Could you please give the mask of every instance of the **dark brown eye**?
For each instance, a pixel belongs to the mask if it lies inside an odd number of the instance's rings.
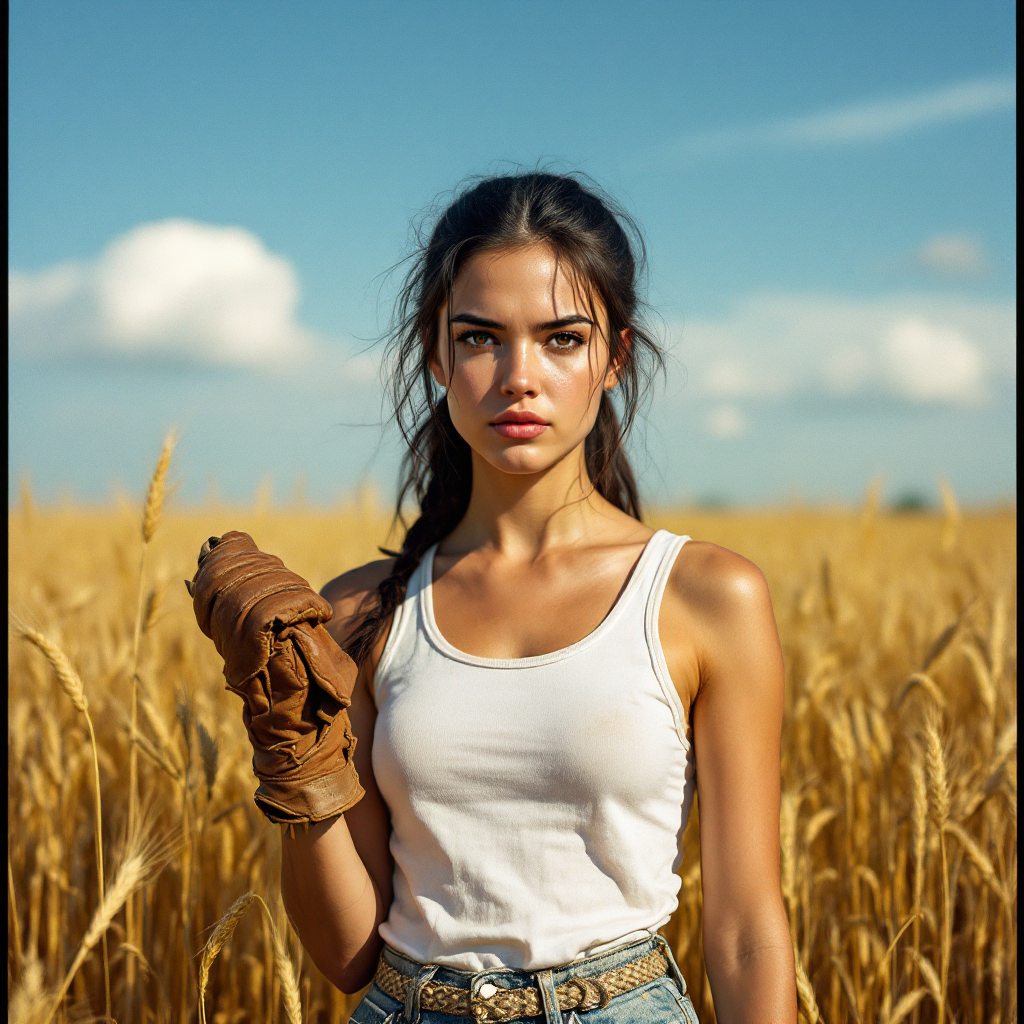
[[[569,350],[585,344],[585,340],[579,335],[572,332],[559,332],[549,339],[557,350]]]
[[[464,342],[471,347],[484,347],[487,343],[495,340],[492,335],[484,331],[474,330],[461,334],[456,340],[460,342]]]

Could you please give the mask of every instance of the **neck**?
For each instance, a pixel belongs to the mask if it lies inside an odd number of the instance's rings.
[[[598,520],[605,520],[614,507],[597,493],[586,470],[584,444],[549,469],[537,474],[512,474],[499,471],[474,452],[472,493],[466,515],[444,546],[451,553],[486,547],[496,548],[505,556],[517,559],[534,559],[547,549],[577,542],[592,532]]]

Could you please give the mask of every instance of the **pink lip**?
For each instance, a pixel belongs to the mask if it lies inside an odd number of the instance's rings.
[[[531,439],[540,435],[550,424],[539,416],[533,413],[522,411],[509,411],[497,417],[490,425],[499,435],[512,439]]]
[[[549,426],[545,423],[533,422],[504,422],[491,424],[492,428],[502,436],[514,439],[531,439],[537,437]]]

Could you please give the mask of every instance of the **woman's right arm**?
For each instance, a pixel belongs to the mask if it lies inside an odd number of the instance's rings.
[[[320,971],[343,992],[356,993],[372,980],[382,945],[377,928],[386,917],[391,904],[393,864],[389,850],[390,817],[374,780],[371,757],[376,711],[372,693],[373,674],[386,640],[386,633],[378,641],[370,657],[361,665],[348,713],[357,743],[353,760],[366,795],[343,815],[312,825],[307,832],[295,828],[293,838],[286,831],[282,839],[282,897],[290,919],[304,947]],[[357,626],[366,601],[391,570],[392,560],[379,560],[345,574],[327,584],[320,593],[334,606],[335,614],[326,628],[341,645]]]

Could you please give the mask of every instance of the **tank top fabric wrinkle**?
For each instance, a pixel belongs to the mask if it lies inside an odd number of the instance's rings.
[[[433,619],[432,584],[435,547],[428,551],[409,582],[373,680],[378,713],[371,757],[376,781],[392,817],[391,851],[395,862],[393,903],[379,933],[391,946],[415,960],[473,971],[501,969],[534,970],[572,962],[656,933],[676,910],[682,837],[693,797],[695,777],[685,713],[670,677],[658,636],[659,605],[676,555],[687,539],[659,530],[649,540],[619,598],[597,628],[575,644],[549,654],[519,659],[487,659],[461,652],[446,641]]]

